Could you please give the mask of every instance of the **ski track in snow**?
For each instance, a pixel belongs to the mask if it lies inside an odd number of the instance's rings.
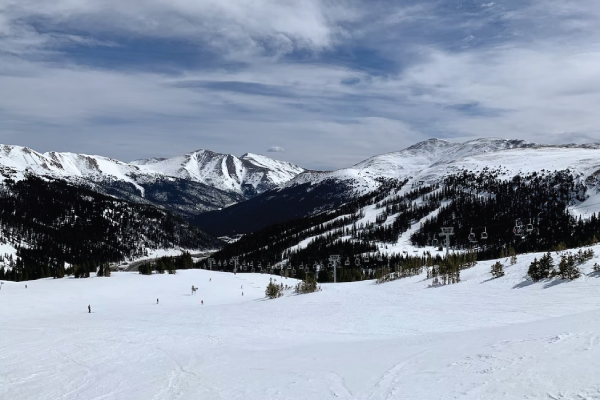
[[[5,282],[0,292],[0,400],[219,399],[350,399],[354,400],[425,399],[600,399],[600,386],[597,373],[600,362],[600,275],[591,271],[594,263],[600,261],[598,256],[585,264],[583,277],[573,282],[549,281],[528,284],[524,279],[530,261],[541,254],[518,255],[518,265],[505,267],[506,276],[490,281],[489,268],[494,261],[481,262],[475,267],[461,272],[462,283],[432,289],[422,275],[376,286],[373,281],[324,285],[320,293],[296,296],[289,291],[280,299],[266,300],[263,293],[270,276],[258,274],[231,274],[200,270],[179,271],[176,275],[143,275],[116,271],[111,278],[42,280],[26,282]],[[189,293],[192,284],[200,289],[194,297]],[[283,280],[284,284],[293,285],[294,279]]]

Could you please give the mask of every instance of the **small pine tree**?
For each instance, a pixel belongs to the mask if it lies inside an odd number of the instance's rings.
[[[511,246],[508,251],[510,256],[510,263],[511,265],[515,265],[517,262],[517,257],[515,249]]]
[[[548,253],[541,257],[539,263],[539,271],[540,275],[542,278],[540,279],[548,278],[554,275],[555,275],[554,268],[554,261],[550,253],[548,251]]]
[[[559,273],[562,279],[573,280],[579,278],[581,273],[576,265],[575,257],[570,254],[567,256],[562,255],[561,260],[559,267]]]
[[[498,261],[496,263],[492,265],[491,269],[491,273],[494,278],[498,278],[503,276],[505,275],[504,270],[503,264]]]
[[[539,266],[539,262],[536,257],[533,262],[530,265],[528,271],[528,276],[535,282],[536,282],[544,278],[544,276],[541,272]]]
[[[313,293],[321,290],[320,286],[318,285],[316,280],[313,274],[307,274],[304,281],[300,282],[296,285],[295,292],[298,294]]]
[[[270,281],[266,289],[265,294],[268,298],[273,299],[283,296],[283,285],[278,285],[273,282],[272,278],[270,278]]]

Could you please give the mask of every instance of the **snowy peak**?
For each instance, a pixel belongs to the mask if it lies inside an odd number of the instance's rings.
[[[222,190],[245,194],[260,193],[285,183],[304,171],[304,169],[288,162],[278,161],[262,155],[248,153],[239,158],[230,154],[222,154],[207,150],[198,150],[182,156],[164,159],[135,160],[132,164],[140,166],[142,170],[151,171],[169,176],[192,180],[215,187]]]
[[[496,160],[502,160],[502,154],[519,149],[535,149],[533,153],[542,160],[547,149],[561,149],[565,151],[571,150],[573,153],[587,149],[596,149],[598,145],[575,145],[553,146],[541,145],[522,140],[511,140],[496,138],[483,138],[460,143],[451,142],[440,139],[431,139],[421,142],[399,151],[374,156],[351,167],[327,173],[303,173],[286,185],[293,186],[308,182],[316,184],[326,181],[333,180],[350,184],[358,194],[368,192],[378,187],[380,178],[402,180],[408,178],[421,179],[424,177],[433,178],[441,176],[446,168],[464,159],[493,153]],[[432,174],[435,169],[436,173]]]

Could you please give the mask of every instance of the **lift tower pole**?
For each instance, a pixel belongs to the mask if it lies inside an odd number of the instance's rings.
[[[337,265],[340,261],[341,260],[341,256],[339,255],[332,255],[329,257],[329,261],[332,262],[333,266],[334,278],[334,283],[337,283],[337,270],[336,272]]]
[[[450,236],[454,236],[454,228],[452,227],[442,227],[441,229],[441,233],[439,233],[439,237],[445,236],[446,252],[448,255],[450,244]]]

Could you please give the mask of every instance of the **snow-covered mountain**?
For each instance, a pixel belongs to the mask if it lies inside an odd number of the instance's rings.
[[[205,184],[212,187],[241,194],[254,194],[263,192],[285,183],[304,171],[304,169],[291,163],[275,160],[261,155],[248,153],[239,158],[230,154],[221,154],[208,150],[198,150],[191,153],[171,158],[153,158],[134,161],[130,164],[137,166],[142,171],[175,177]]]
[[[484,138],[461,143],[455,143],[438,139],[432,139],[419,143],[400,151],[375,156],[348,168],[330,172],[305,171],[276,191],[272,191],[219,212],[213,212],[196,217],[198,224],[204,229],[220,235],[232,232],[253,231],[274,223],[305,216],[322,210],[333,209],[346,202],[377,190],[391,180],[409,181],[406,191],[414,184],[434,184],[449,175],[461,170],[477,172],[485,168],[502,170],[502,174],[508,177],[543,170],[552,171],[569,169],[576,176],[583,179],[593,179],[600,174],[600,144],[547,146],[519,140]]]
[[[186,215],[217,209],[246,199],[282,184],[305,170],[290,163],[275,160],[257,154],[247,154],[239,158],[232,155],[219,154],[206,150],[196,151],[182,156],[165,159],[149,159],[126,163],[113,159],[100,156],[70,153],[49,152],[43,154],[26,147],[6,145],[0,145],[0,179],[7,178],[18,180],[28,175],[45,176],[62,179],[75,184],[131,200],[156,204]]]
[[[544,146],[521,140],[510,140],[494,138],[484,138],[461,143],[457,143],[439,139],[431,139],[421,142],[402,150],[375,156],[361,162],[351,167],[330,172],[308,172],[301,174],[287,183],[286,187],[307,183],[313,185],[332,180],[350,185],[359,195],[379,187],[381,179],[400,179],[421,177],[427,170],[448,165],[457,160],[482,154],[496,153],[511,149],[528,148],[538,149]],[[580,148],[576,144],[572,148]]]

